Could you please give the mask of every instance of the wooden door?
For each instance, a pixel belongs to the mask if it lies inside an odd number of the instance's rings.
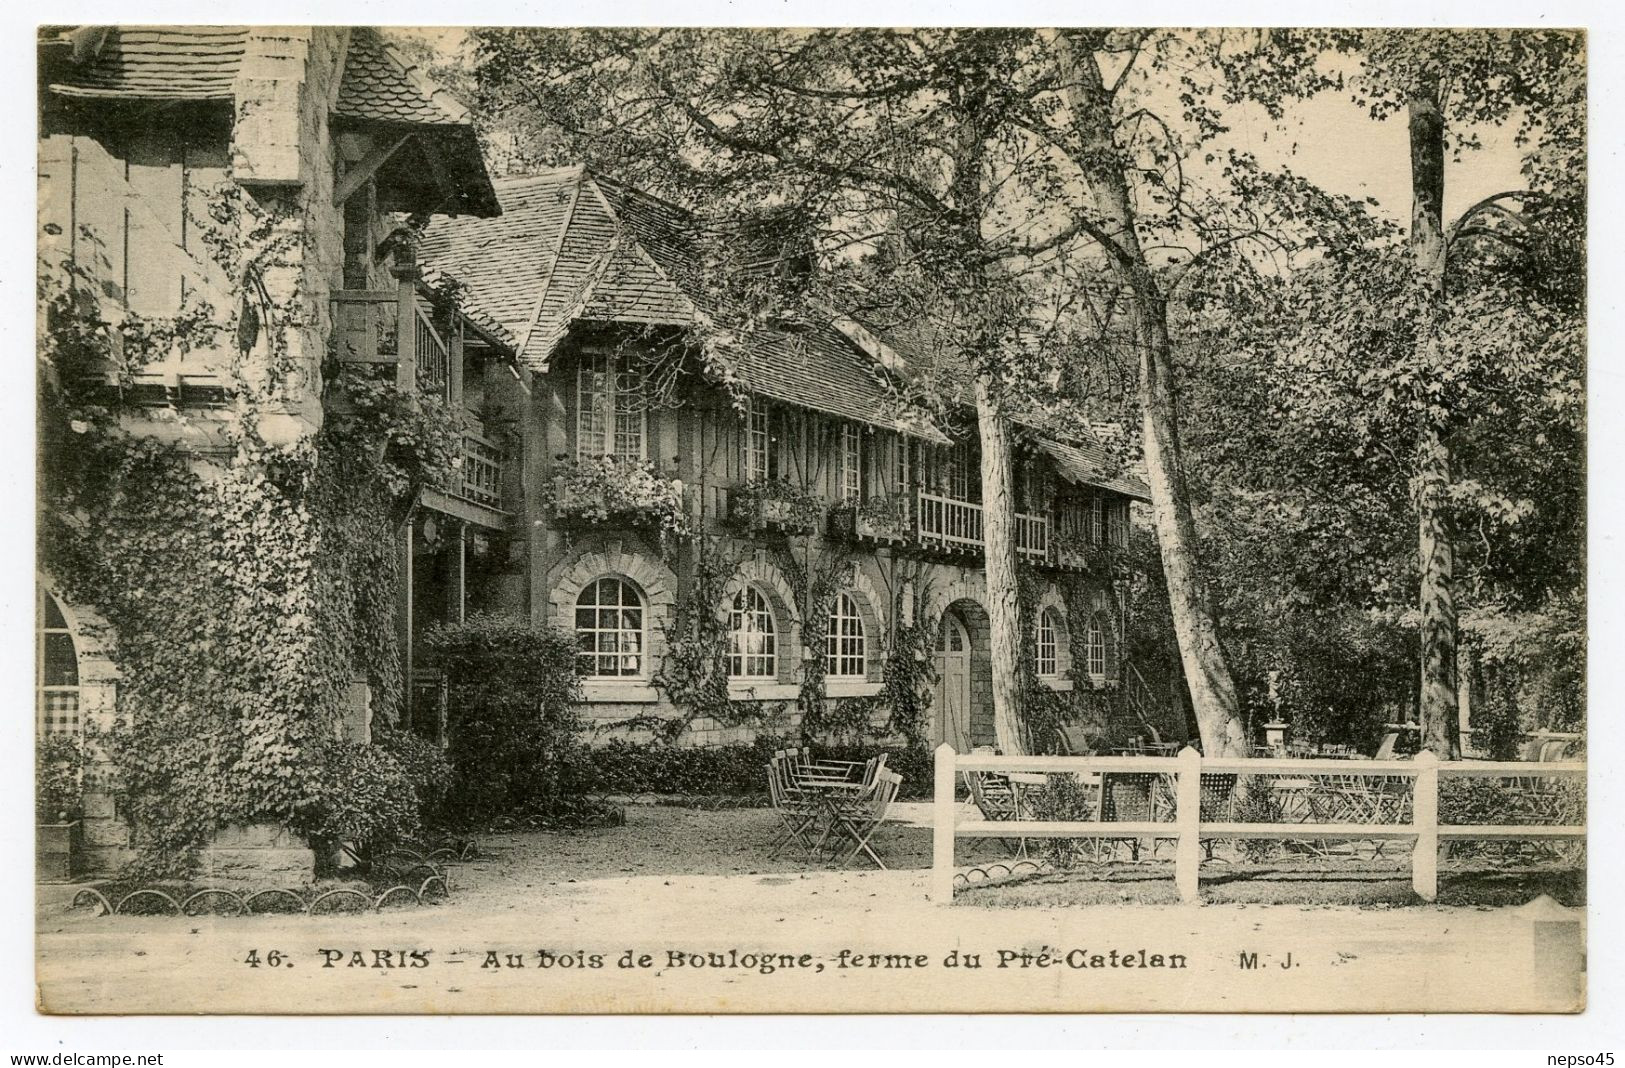
[[[936,659],[938,677],[935,704],[933,745],[946,741],[959,753],[969,752],[971,745],[970,666],[971,647],[968,632],[956,615],[951,612],[945,615],[939,632]]]

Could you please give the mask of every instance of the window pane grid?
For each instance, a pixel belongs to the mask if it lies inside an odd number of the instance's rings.
[[[1057,630],[1054,609],[1045,609],[1040,615],[1037,631],[1036,652],[1036,673],[1042,677],[1052,677],[1058,674],[1057,653]]]
[[[1106,648],[1104,628],[1098,616],[1091,618],[1087,629],[1085,645],[1087,671],[1092,676],[1104,676],[1106,668]]]
[[[81,724],[81,707],[76,647],[65,618],[51,594],[42,587],[37,587],[36,676],[36,713],[39,736],[44,737],[78,734]]]
[[[644,612],[641,597],[629,583],[613,578],[603,578],[589,584],[578,598],[575,621],[578,643],[578,660],[584,674],[597,678],[615,678],[638,677],[643,673],[643,630]]]
[[[766,405],[753,401],[749,409],[745,461],[745,476],[747,481],[759,481],[769,478],[769,446],[768,413]]]
[[[615,376],[615,393],[613,409],[615,414],[615,430],[614,453],[617,459],[637,461],[644,458],[645,423],[644,386],[642,373],[634,370],[621,370]]]
[[[730,642],[729,675],[738,678],[776,678],[776,639],[771,610],[765,597],[755,587],[748,587],[735,595],[730,612]]]
[[[839,494],[842,499],[857,500],[861,494],[861,438],[859,429],[855,424],[847,423],[842,425],[841,436],[841,461]]]
[[[854,598],[850,594],[842,593],[837,598],[831,615],[826,643],[826,674],[834,676],[861,676],[865,675],[866,640],[863,623]]]
[[[646,411],[643,376],[640,371],[616,367],[617,357],[602,353],[583,353],[578,368],[577,393],[577,457],[596,458],[608,454],[625,461],[639,461],[645,457]]]
[[[583,354],[578,369],[577,424],[577,456],[595,458],[607,454],[607,429],[605,417],[605,404],[608,393],[608,358],[602,354]]]

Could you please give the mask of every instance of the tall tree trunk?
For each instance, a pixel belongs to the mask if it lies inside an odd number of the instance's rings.
[[[985,579],[990,632],[990,660],[995,734],[998,747],[1006,754],[1025,753],[1023,698],[1020,680],[1021,625],[1016,560],[1010,423],[1003,409],[1000,388],[987,368],[999,356],[995,350],[1008,324],[984,321],[981,308],[971,316],[976,325],[966,346],[976,370],[975,393],[979,437]],[[985,94],[973,92],[959,96],[960,121],[956,133],[952,194],[957,216],[957,242],[971,262],[986,263],[981,221],[987,205],[983,182],[986,142],[982,124]],[[980,293],[990,280],[987,267],[975,267],[967,291]]]
[[[1418,530],[1420,634],[1420,707],[1424,747],[1442,759],[1460,758],[1459,733],[1457,729],[1457,615],[1453,585],[1454,552],[1444,508],[1451,475],[1451,456],[1443,422],[1424,405],[1418,415],[1417,472],[1414,493]],[[1436,358],[1444,301],[1446,249],[1443,222],[1444,166],[1444,127],[1437,76],[1423,75],[1407,99],[1413,198],[1410,246],[1417,270],[1418,284],[1424,287],[1417,341],[1424,366]]]
[[[1244,756],[1248,747],[1236,689],[1226,660],[1199,561],[1195,523],[1189,499],[1178,428],[1177,403],[1166,307],[1134,229],[1134,212],[1126,172],[1131,163],[1121,155],[1114,139],[1111,99],[1094,58],[1061,34],[1056,47],[1073,121],[1081,142],[1077,157],[1091,193],[1094,208],[1117,247],[1112,261],[1133,298],[1134,336],[1139,350],[1143,445],[1157,537],[1180,655],[1205,753]]]
[[[985,553],[985,573],[990,632],[990,644],[995,734],[1000,749],[1008,754],[1025,752],[1020,675],[1021,628],[1016,557],[1010,424],[995,393],[996,385],[984,374],[976,379],[975,393],[981,451],[980,462]]]

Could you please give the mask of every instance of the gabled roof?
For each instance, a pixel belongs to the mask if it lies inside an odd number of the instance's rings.
[[[624,323],[685,328],[700,326],[714,317],[714,297],[701,286],[695,216],[677,206],[577,166],[521,177],[500,178],[494,182],[503,213],[495,219],[438,219],[426,233],[419,254],[428,274],[449,277],[461,284],[464,311],[513,342],[519,361],[544,372],[554,351],[575,323]],[[896,379],[924,356],[916,349],[933,331],[877,331],[834,312],[798,330],[759,330],[734,337],[723,353],[743,389],[783,402],[940,441],[947,437],[921,420],[901,420]],[[1026,420],[1067,479],[1147,499],[1146,486],[1131,475],[1115,471],[1104,449],[1087,426],[1061,433]]]
[[[679,208],[577,166],[495,181],[503,215],[493,220],[437,220],[427,232],[419,254],[428,275],[454,278],[463,288],[463,305],[473,318],[493,322],[513,343],[521,363],[544,371],[555,349],[575,323],[626,323],[646,326],[697,327],[712,318],[709,297],[698,287],[692,216]],[[947,439],[919,420],[904,418],[881,369],[829,323],[795,331],[759,330],[733,338],[722,353],[744,390],[809,409],[938,440]]]
[[[231,100],[248,36],[247,27],[173,26],[85,27],[41,43],[71,48],[74,62],[49,89],[62,96],[168,100]]]
[[[436,213],[490,216],[500,212],[469,112],[457,97],[440,86],[371,27],[354,27],[350,33],[343,74],[333,109],[334,120],[388,125],[413,133],[422,161],[414,157],[405,166],[422,165],[451,197],[435,206]]]
[[[452,94],[434,82],[414,63],[386,43],[376,30],[369,27],[357,27],[352,30],[340,89],[333,109],[335,114],[374,121],[437,125],[472,125],[468,109]]]

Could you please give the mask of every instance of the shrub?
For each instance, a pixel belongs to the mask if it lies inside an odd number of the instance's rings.
[[[522,618],[480,614],[464,622],[436,628],[426,639],[447,675],[448,752],[453,772],[443,809],[449,823],[466,826],[505,816],[553,817],[564,809],[567,797],[580,789],[573,770],[579,765],[575,702],[580,699],[575,636],[558,628],[535,625]]]
[[[69,822],[80,818],[82,806],[81,782],[87,757],[79,737],[54,736],[41,740],[36,750],[36,816],[39,823]]]
[[[453,769],[442,750],[431,742],[409,731],[395,729],[381,719],[374,726],[373,745],[394,759],[412,786],[416,798],[420,819],[424,824],[436,822],[452,782]]]
[[[321,772],[314,785],[314,804],[306,815],[307,833],[313,838],[330,843],[347,842],[359,845],[363,854],[375,852],[395,842],[416,837],[421,829],[418,798],[413,782],[400,762],[382,747],[352,742],[328,742],[319,762]]]

